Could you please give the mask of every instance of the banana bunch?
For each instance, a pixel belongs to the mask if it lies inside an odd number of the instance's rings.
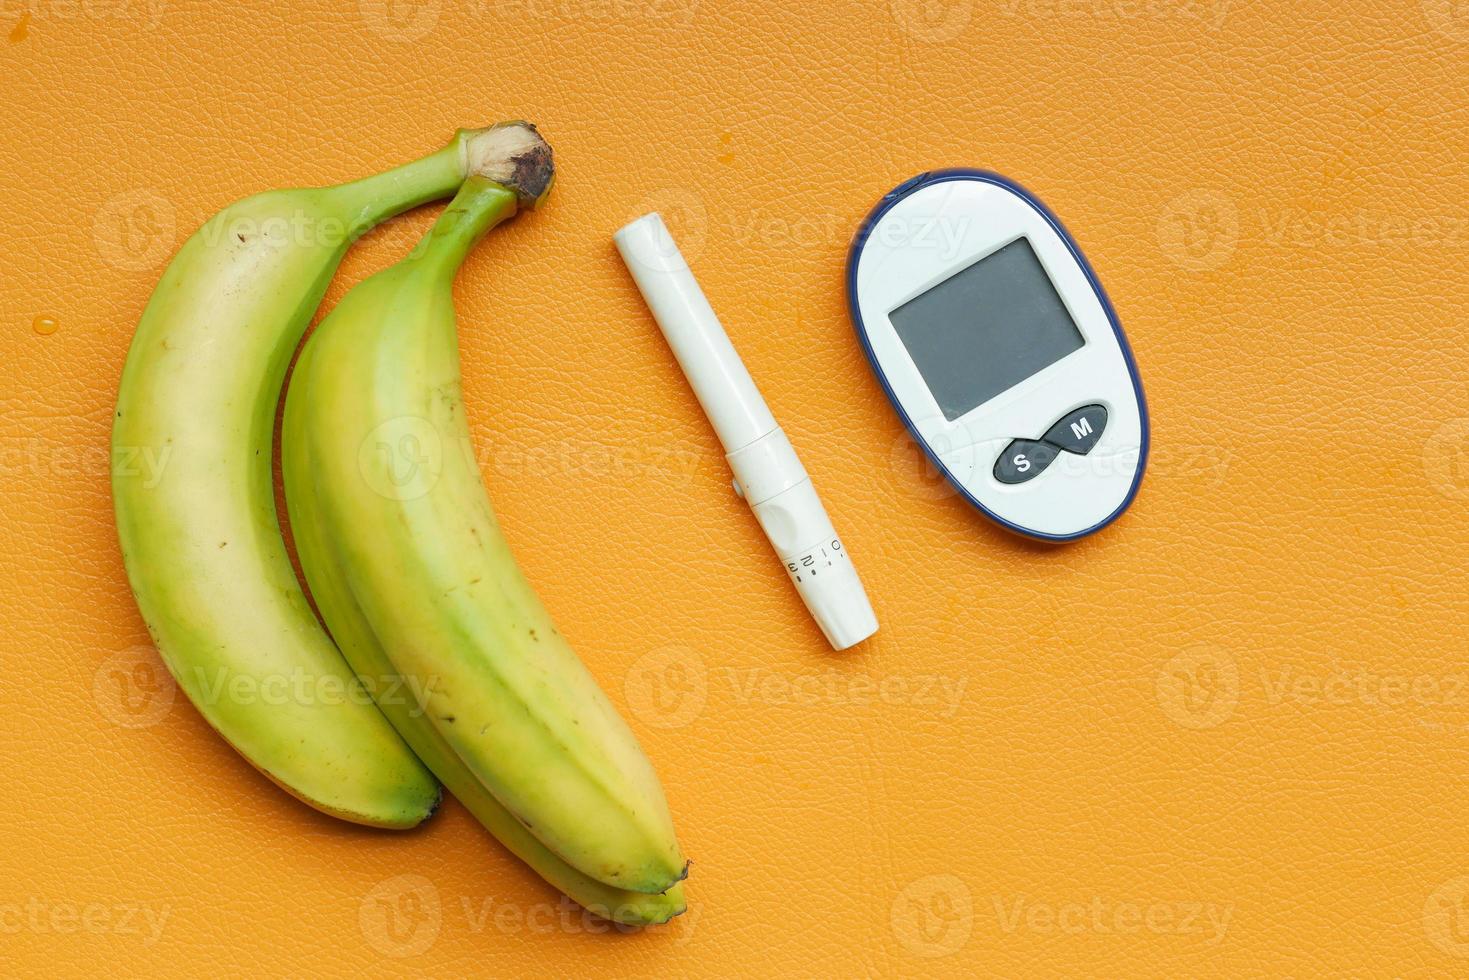
[[[412,164],[338,188],[268,192],[234,204],[205,225],[172,261],[143,315],[125,367],[114,425],[114,456],[150,449],[164,465],[150,482],[115,467],[114,496],[125,564],[143,616],[171,672],[211,725],[266,776],[316,808],[357,823],[411,828],[434,812],[442,782],[495,837],[549,882],[596,914],[630,925],[660,923],[683,911],[685,867],[661,785],[629,729],[559,633],[513,559],[480,478],[462,402],[451,286],[458,266],[489,228],[544,199],[554,177],[550,149],[529,123],[460,132],[449,147]],[[348,244],[371,224],[457,189],[454,199],[410,257],[361,283],[324,319],[300,355],[287,394],[281,448],[288,512],[303,571],[330,638],[314,616],[289,562],[275,511],[271,469],[273,423],[288,362]],[[219,695],[284,676],[303,678],[315,696],[268,699]]]

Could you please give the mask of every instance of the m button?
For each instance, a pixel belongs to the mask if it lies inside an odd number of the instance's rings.
[[[1041,439],[1046,442],[1069,452],[1081,455],[1089,453],[1098,441],[1107,423],[1108,413],[1102,405],[1090,405],[1072,411],[1054,424]]]

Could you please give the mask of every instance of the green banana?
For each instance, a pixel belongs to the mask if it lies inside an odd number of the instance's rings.
[[[254,766],[287,791],[326,813],[359,823],[394,828],[413,827],[433,812],[440,788],[382,715],[314,617],[291,568],[276,517],[270,461],[275,412],[289,360],[345,252],[357,235],[392,215],[455,191],[497,131],[461,131],[447,147],[422,159],[362,180],[333,187],[269,191],[241,200],[214,216],[184,244],[163,275],[141,317],[122,375],[113,428],[113,495],[123,559],[141,614],[171,673],[208,722]]]
[[[455,753],[418,706],[402,691],[397,695],[381,694],[378,700],[383,712],[417,755],[448,789],[495,838],[555,887],[594,913],[622,924],[642,926],[663,923],[686,910],[681,882],[662,894],[646,894],[616,889],[586,876],[561,860],[504,808]],[[300,431],[300,412],[292,412],[282,436],[282,470],[286,482],[289,517],[298,554],[309,579],[312,598],[350,664],[361,676],[391,677],[396,670],[373,633],[351,591],[322,516],[318,513],[316,480],[310,431]],[[298,360],[287,399],[302,399],[318,368],[313,362],[315,349],[307,349]]]
[[[288,390],[282,436],[286,495],[294,526],[311,525],[300,552],[304,570],[327,624],[359,670],[377,674],[386,666],[415,682],[421,714],[412,720],[393,710],[388,715],[446,783],[520,856],[580,902],[586,880],[645,895],[670,892],[686,874],[661,785],[631,732],[555,628],[510,553],[481,480],[464,414],[452,292],[453,275],[475,242],[523,201],[534,204],[550,181],[549,155],[543,179],[526,169],[508,181],[471,177],[414,254],[351,290],[309,339]],[[529,834],[506,834],[510,817]],[[581,876],[572,882],[554,856]],[[506,815],[484,805],[494,800]]]

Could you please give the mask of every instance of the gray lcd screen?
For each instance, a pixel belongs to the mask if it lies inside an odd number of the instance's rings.
[[[1028,240],[1022,236],[891,311],[889,319],[947,420],[952,421],[1085,345],[1083,338]]]

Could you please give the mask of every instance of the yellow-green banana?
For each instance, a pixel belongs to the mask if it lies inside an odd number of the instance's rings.
[[[455,272],[476,240],[525,201],[536,202],[550,182],[549,154],[542,175],[526,167],[509,179],[470,178],[413,255],[353,289],[321,324],[306,346],[288,391],[282,436],[287,498],[294,526],[311,525],[300,550],[304,569],[327,623],[359,669],[372,674],[386,667],[414,681],[420,717],[389,714],[412,744],[491,829],[542,874],[580,901],[607,904],[586,888],[587,881],[652,896],[672,890],[686,873],[662,789],[634,736],[555,628],[509,552],[480,477],[464,413],[451,287]],[[504,833],[510,825],[488,802],[497,804],[530,835]],[[547,861],[530,836],[570,868]],[[668,893],[669,915],[682,898]]]
[[[113,493],[123,559],[142,615],[171,673],[211,725],[260,771],[291,793],[326,813],[369,825],[409,828],[425,819],[437,805],[440,790],[366,693],[380,678],[357,679],[312,614],[292,570],[277,523],[271,474],[272,429],[288,362],[344,253],[358,234],[390,216],[453,192],[498,138],[494,130],[462,131],[440,152],[378,175],[335,187],[270,191],[239,201],[216,215],[187,241],[164,273],[140,320],[123,372],[113,427]]]
[[[386,691],[378,697],[383,711],[416,754],[488,831],[546,880],[587,909],[619,923],[642,926],[665,922],[686,909],[681,882],[662,894],[644,894],[615,888],[586,876],[561,860],[504,808],[455,753],[404,686],[397,695]],[[324,519],[317,511],[316,473],[309,431],[298,431],[301,413],[293,413],[282,439],[282,469],[288,487],[287,504],[297,552],[309,578],[312,598],[350,664],[363,677],[394,676],[395,668],[375,636],[352,595]],[[312,363],[314,350],[306,350],[297,364],[289,397],[302,399],[318,368]]]

